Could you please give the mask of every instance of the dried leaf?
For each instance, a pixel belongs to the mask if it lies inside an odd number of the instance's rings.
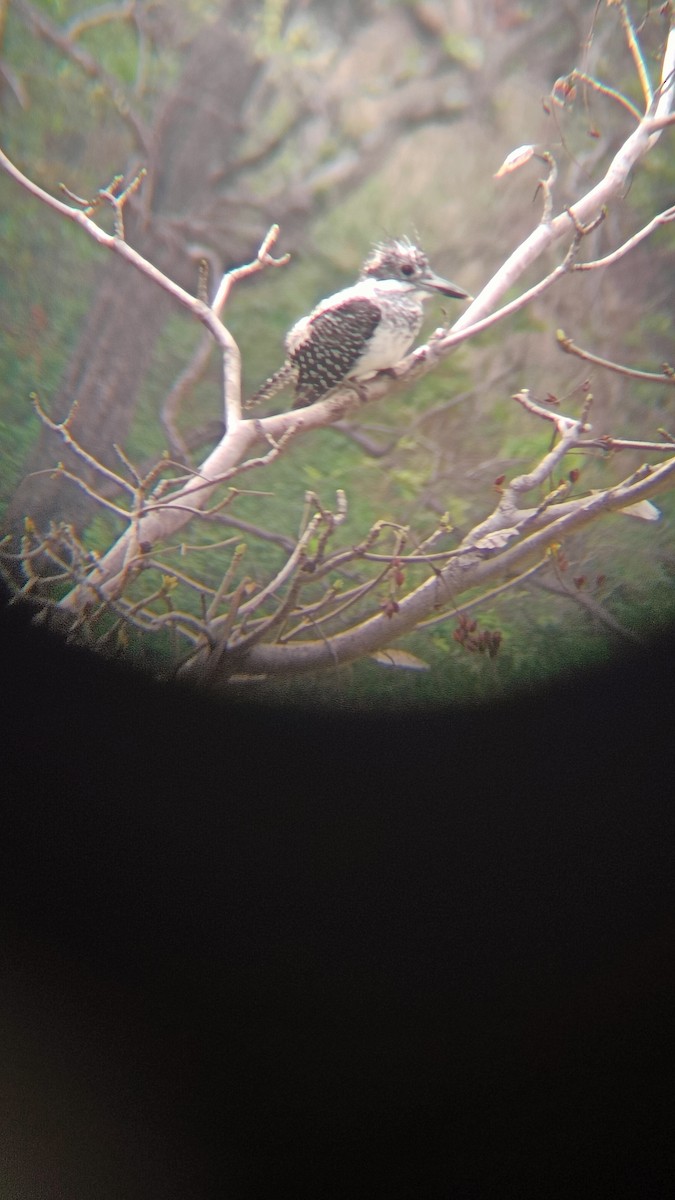
[[[504,547],[513,537],[517,536],[518,530],[513,528],[503,530],[497,530],[486,535],[474,544],[476,549],[498,549]]]
[[[426,670],[430,669],[429,664],[420,659],[408,652],[403,650],[390,648],[385,650],[373,652],[370,657],[381,665],[388,667],[395,667],[400,669],[417,670]]]
[[[620,513],[639,519],[649,521],[658,521],[663,513],[651,502],[647,500],[643,500],[617,510]],[[600,489],[591,489],[591,493],[595,495],[599,493]]]
[[[524,145],[509,153],[497,172],[494,175],[494,179],[499,178],[518,169],[530,161],[535,153],[535,147],[532,145]]]
[[[617,511],[622,513],[642,520],[651,521],[658,521],[662,515],[660,510],[651,502],[647,500],[643,500]]]

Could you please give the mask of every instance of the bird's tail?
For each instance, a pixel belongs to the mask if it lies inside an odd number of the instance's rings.
[[[244,408],[249,409],[255,407],[264,402],[286,387],[295,383],[296,375],[296,370],[293,365],[287,362],[279,370],[269,377],[249,399],[245,401]]]

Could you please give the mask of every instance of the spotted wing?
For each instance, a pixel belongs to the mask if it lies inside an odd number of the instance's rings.
[[[319,313],[307,321],[305,334],[288,355],[298,373],[294,407],[309,406],[352,374],[380,320],[380,308],[370,300],[355,298]]]

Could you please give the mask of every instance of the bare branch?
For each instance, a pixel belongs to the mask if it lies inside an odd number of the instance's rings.
[[[132,512],[116,504],[103,496],[92,487],[80,476],[69,470],[62,463],[58,463],[53,467],[32,473],[32,476],[46,475],[53,476],[60,476],[69,480],[82,491],[99,506],[113,513],[127,524],[132,516]]]
[[[538,561],[552,541],[559,541],[593,521],[602,512],[616,511],[642,499],[647,499],[672,486],[675,480],[675,457],[634,483],[627,482],[585,500],[581,505],[497,556],[482,559],[468,553],[464,559],[455,560],[441,573],[401,599],[397,612],[391,616],[381,613],[368,618],[358,626],[332,636],[329,653],[323,642],[304,642],[294,646],[292,661],[285,646],[260,643],[251,648],[239,670],[272,675],[320,670],[338,663],[346,663],[395,640],[415,627],[437,607],[439,594],[444,595],[445,603],[470,588],[480,586],[513,571],[523,571],[531,560]]]
[[[594,439],[586,439],[582,442],[583,447],[598,448],[608,452],[612,452],[624,450],[637,450],[648,453],[663,453],[672,451],[673,440],[661,443],[643,440],[625,439],[618,439],[607,435]]]
[[[614,157],[603,179],[589,190],[568,212],[562,213],[549,222],[540,224],[506,261],[453,326],[453,333],[462,330],[475,323],[492,310],[498,300],[533,262],[557,240],[569,234],[576,223],[582,226],[595,218],[612,198],[621,194],[631,171],[639,160],[653,146],[661,131],[651,123],[669,115],[673,97],[675,58],[675,24],[668,35],[662,70],[662,84],[654,110],[648,112]]]
[[[97,79],[110,95],[120,115],[132,129],[136,137],[138,147],[144,155],[148,154],[151,141],[150,131],[144,122],[133,109],[120,81],[106,71],[96,57],[91,54],[82,46],[77,44],[70,29],[62,29],[49,19],[46,15],[27,0],[13,0],[14,7],[33,31],[77,64],[88,77]]]
[[[236,550],[216,592],[214,594],[213,599],[206,613],[207,620],[211,620],[215,615],[219,605],[226,594],[231,580],[241,561],[246,551],[246,546],[239,545]]]
[[[648,129],[643,121],[616,155],[603,181],[590,190],[570,211],[540,225],[509,259],[449,332],[442,330],[426,345],[408,356],[396,373],[400,385],[411,382],[431,369],[462,338],[472,336],[527,303],[537,293],[533,289],[497,314],[489,313],[498,299],[523,271],[556,239],[572,232],[577,240],[584,221],[593,221],[609,198],[620,192],[629,172],[660,132]],[[188,486],[187,495],[200,486],[208,493],[213,478],[229,477],[257,436],[246,427],[251,423],[239,421],[240,371],[239,353],[233,338],[218,320],[215,311],[189,295],[146,262],[123,241],[105,234],[83,215],[60,203],[26,178],[2,154],[0,164],[30,192],[82,226],[100,243],[115,250],[164,288],[207,326],[224,351],[228,432],[201,469],[207,484]],[[295,432],[306,432],[338,418],[355,400],[343,390],[305,411]],[[149,513],[141,536],[152,544],[156,538],[171,533],[189,518],[189,512],[169,514],[166,505],[162,520],[148,526]],[[265,264],[269,254],[269,239],[277,235],[273,227],[262,246],[255,265],[236,269],[222,280],[214,308],[228,296],[234,277]],[[289,431],[289,413],[259,421],[258,428],[278,442]],[[391,378],[377,377],[363,388],[368,401],[385,394],[395,386]],[[124,544],[114,547],[101,565],[101,581],[108,570],[113,579],[118,570],[113,563],[125,560]],[[662,89],[653,117],[662,118],[672,100],[672,87]],[[553,283],[569,266],[567,260],[536,288]],[[671,32],[663,66],[675,55],[675,30]],[[63,604],[75,607],[85,597],[67,597]],[[186,490],[172,498],[175,507],[187,498]],[[203,509],[207,501],[203,494],[196,508]],[[170,528],[165,524],[171,515]]]
[[[624,626],[601,604],[592,596],[580,589],[569,587],[558,572],[558,586],[539,578],[535,582],[537,587],[554,595],[561,596],[571,600],[587,611],[598,621],[619,636],[639,645],[643,645],[644,641],[640,636]]]
[[[492,601],[496,597],[506,592],[515,590],[522,584],[530,580],[541,572],[543,568],[549,566],[549,559],[547,555],[525,571],[509,579],[504,583],[486,591],[473,599],[453,607],[446,612],[419,623],[416,629],[423,630],[431,628]]]
[[[323,518],[318,512],[308,524],[302,536],[284,565],[274,578],[242,607],[240,611],[242,616],[247,616],[253,613],[264,603],[267,598],[277,592],[303,565],[305,561],[308,543],[317,531],[322,522]]]
[[[90,29],[105,24],[117,21],[130,21],[134,16],[136,5],[136,0],[120,0],[116,3],[102,4],[92,9],[84,11],[77,16],[72,17],[64,26],[64,34],[69,40],[74,40]]]
[[[69,427],[75,412],[72,408],[65,420],[59,423],[53,421],[42,407],[36,393],[32,393],[31,398],[36,413],[43,424],[61,437],[64,443],[85,463],[95,471],[114,483],[116,488],[129,494],[134,495],[134,488],[121,476],[109,469],[96,458],[88,453],[70,433]]]
[[[618,261],[655,230],[662,225],[667,224],[675,220],[675,205],[654,217],[648,224],[614,251],[600,259],[583,263],[573,263],[570,268],[573,271],[588,271],[611,265]]]
[[[227,302],[234,283],[269,266],[278,267],[286,265],[291,258],[288,253],[278,258],[272,257],[271,250],[279,235],[279,227],[274,223],[268,231],[259,249],[256,259],[249,263],[232,269],[224,275],[215,296],[211,307],[215,317],[219,316]],[[241,420],[241,360],[239,351],[233,338],[227,332],[227,343],[224,347],[224,364],[225,425],[228,431],[232,431]]]
[[[131,512],[111,505],[131,526],[96,566],[78,548],[71,576],[77,584],[60,604],[65,612],[83,613],[78,622],[89,637],[101,612],[113,613],[140,630],[169,628],[191,639],[195,648],[184,672],[205,672],[214,682],[242,669],[256,674],[311,670],[347,662],[387,645],[414,627],[446,619],[466,590],[494,585],[482,598],[506,591],[541,569],[550,545],[608,512],[622,510],[673,486],[675,469],[672,447],[655,442],[589,438],[586,412],[577,420],[549,411],[522,391],[515,399],[532,415],[556,426],[557,440],[532,469],[504,485],[495,510],[448,552],[424,553],[444,531],[442,525],[418,545],[418,552],[403,556],[404,545],[416,540],[406,527],[395,525],[395,550],[388,556],[371,552],[383,522],[358,545],[326,549],[347,508],[339,501],[334,514],[313,497],[308,502],[316,507],[297,542],[287,538],[288,559],[263,588],[244,578],[229,592],[244,551],[237,549],[215,590],[186,575],[168,570],[148,550],[180,529],[194,516],[215,519],[234,493],[217,500],[214,490],[243,472],[271,463],[297,437],[334,423],[361,404],[375,400],[425,375],[461,341],[470,338],[524,307],[570,271],[597,269],[617,261],[652,231],[675,218],[675,209],[667,209],[611,254],[590,264],[574,261],[585,236],[604,215],[607,203],[622,194],[632,169],[671,122],[675,51],[675,32],[672,28],[664,57],[661,85],[653,94],[624,4],[619,2],[620,14],[645,94],[646,115],[632,112],[638,124],[611,161],[605,176],[570,209],[553,216],[551,191],[557,165],[547,150],[542,154],[549,168],[541,223],[509,258],[451,330],[442,329],[388,373],[382,373],[357,388],[347,384],[309,408],[255,420],[241,420],[241,360],[235,340],[218,318],[237,281],[267,266],[282,266],[289,258],[271,256],[279,229],[272,225],[254,260],[223,275],[211,306],[175,284],[124,242],[123,205],[138,179],[123,191],[118,177],[91,202],[71,198],[84,212],[60,202],[30,181],[0,152],[0,164],[19,184],[154,281],[205,326],[222,351],[226,433],[197,472],[167,482],[149,496],[150,481],[121,456],[134,481],[134,487],[81,451],[82,460],[134,498]],[[615,487],[583,497],[569,498],[569,483],[553,486],[549,479],[570,450],[631,450],[670,455],[659,467],[645,466]],[[522,295],[498,308],[506,291],[558,239],[567,244],[562,263]],[[320,596],[306,588],[332,572],[368,558],[383,564],[374,577],[342,594],[332,582]],[[178,402],[207,359],[204,342],[169,396],[164,412],[170,417],[172,444],[180,446],[174,420]],[[147,568],[166,571],[166,578],[152,594],[132,603],[122,593],[131,579]],[[203,620],[175,612],[171,592],[177,581],[199,593]],[[377,611],[353,620],[352,627],[326,636],[326,626],[368,596],[371,607],[385,596]],[[566,338],[563,349],[595,364],[661,383],[674,382],[669,367],[663,377],[628,370],[581,351]],[[409,563],[425,564],[427,578],[406,595],[402,594],[403,566]],[[116,235],[105,234],[91,219],[102,203],[111,204],[116,214]],[[54,429],[78,452],[68,427],[71,417]],[[60,565],[57,534],[43,549]],[[523,496],[543,488],[547,494],[522,508]],[[317,641],[300,641],[300,635],[312,625],[319,635]],[[25,561],[31,563],[34,550],[28,537]],[[86,611],[89,603],[100,608],[92,620]],[[171,610],[154,615],[152,605]],[[276,644],[262,644],[273,634]]]
[[[609,5],[617,7],[629,50],[633,59],[637,74],[642,88],[645,105],[648,110],[653,100],[653,93],[647,69],[637,37],[624,0],[609,0]]]
[[[669,366],[660,374],[649,372],[627,367],[596,355],[577,346],[562,330],[558,330],[556,337],[557,343],[562,351],[572,355],[590,363],[631,378],[661,385],[675,386],[675,370]]]

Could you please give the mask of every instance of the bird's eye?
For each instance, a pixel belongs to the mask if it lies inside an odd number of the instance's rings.
[[[403,276],[410,277],[414,274],[415,270],[413,265],[408,263],[409,264],[403,264],[400,269]]]

